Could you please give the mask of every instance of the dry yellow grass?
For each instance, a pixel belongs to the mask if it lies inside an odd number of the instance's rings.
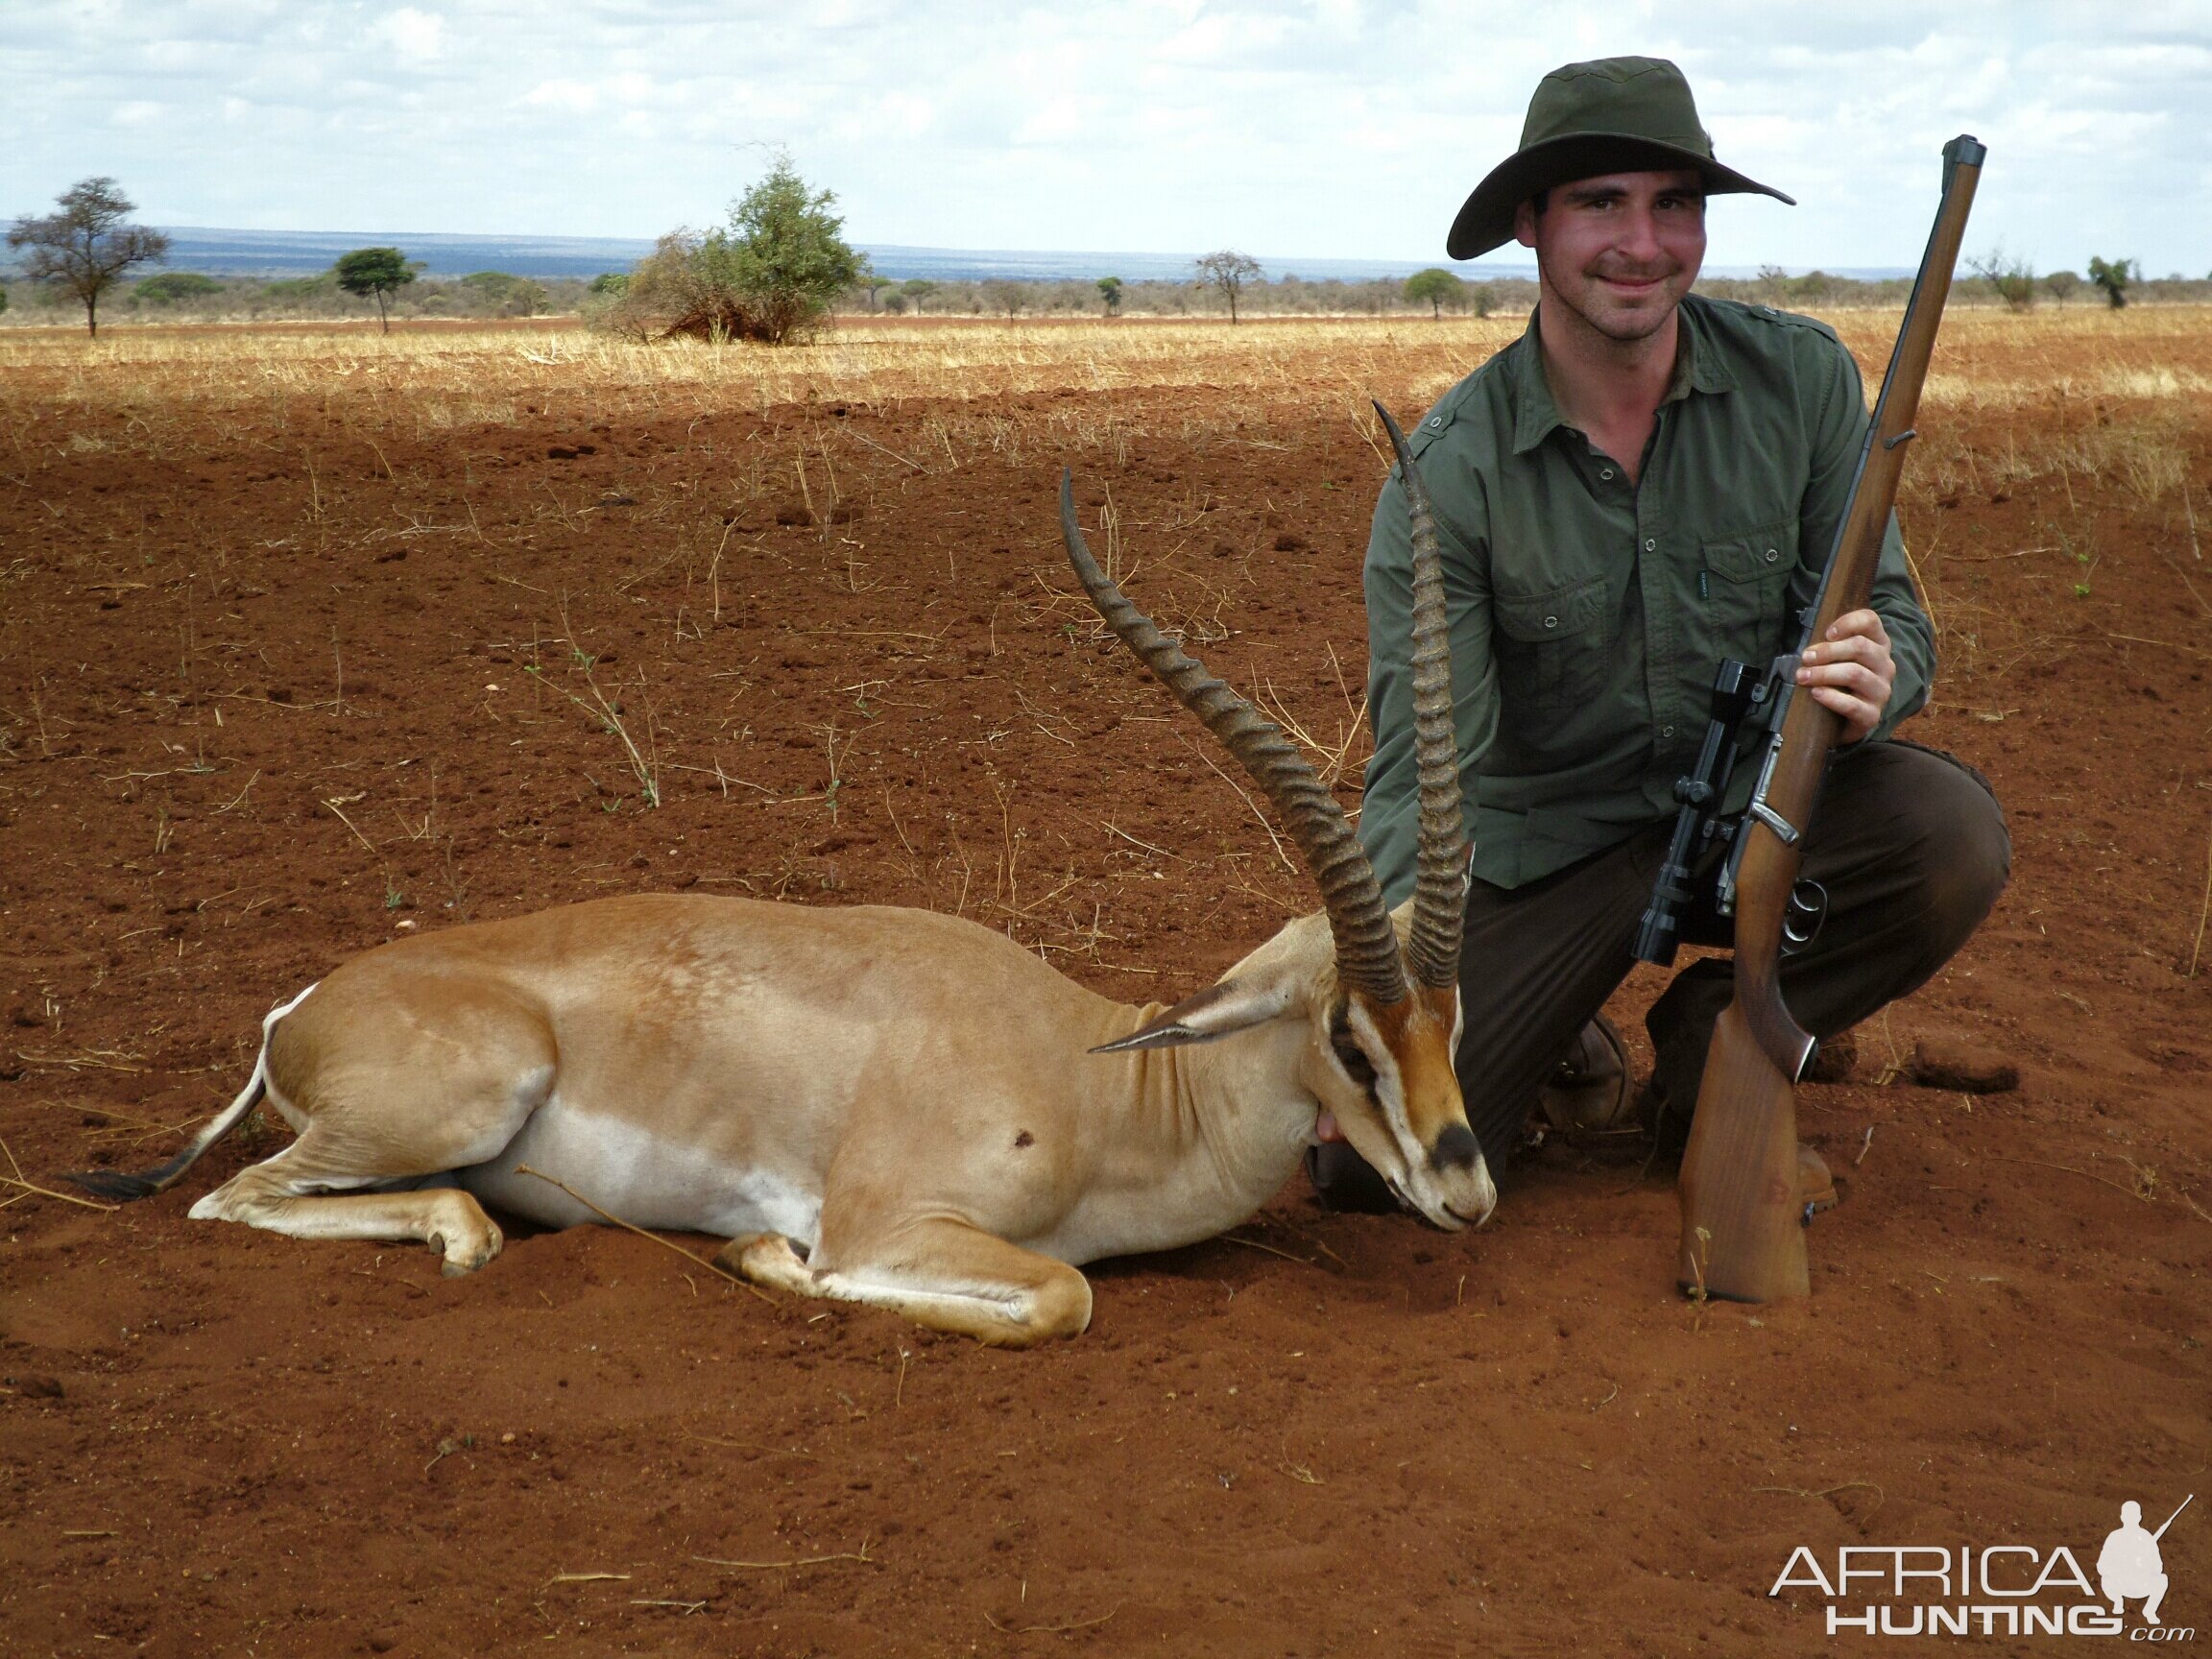
[[[317,397],[352,389],[517,399],[567,391],[695,394],[726,407],[734,399],[759,407],[812,397],[868,400],[911,397],[965,398],[1047,390],[1110,391],[1184,385],[1286,394],[1371,373],[1452,378],[1519,334],[1524,319],[1257,319],[1232,328],[1213,319],[1003,322],[849,320],[810,347],[617,342],[565,324],[443,325],[382,334],[356,325],[112,328],[93,343],[73,329],[0,329],[0,387],[33,383],[69,398]],[[2078,306],[2025,315],[1959,308],[1947,320],[1929,391],[1934,399],[2004,407],[2051,394],[2174,399],[2212,387],[2212,308],[2166,307],[2113,311]],[[1878,374],[1898,324],[1895,312],[1845,311],[1832,320],[1873,376]]]
[[[1523,329],[1524,319],[1262,319],[1233,327],[1214,320],[973,322],[935,319],[848,322],[808,347],[617,342],[563,322],[420,327],[386,336],[360,325],[112,328],[93,343],[69,329],[0,330],[0,419],[17,448],[38,442],[161,452],[174,423],[232,416],[283,428],[294,416],[335,418],[356,431],[435,441],[446,434],[534,420],[664,420],[835,402],[878,405],[919,398],[945,402],[944,445],[1021,443],[1024,427],[1081,428],[1080,438],[1112,442],[1114,426],[1244,429],[1295,414],[1352,420],[1374,441],[1366,401],[1375,395],[1412,414]],[[1960,309],[1948,319],[1926,396],[1930,409],[1969,416],[2048,407],[2049,420],[2017,423],[2005,454],[1960,452],[1960,422],[1941,423],[1921,478],[1943,488],[1961,465],[1975,477],[2119,470],[2148,502],[2180,485],[2184,452],[2176,435],[2212,381],[2212,308],[2104,309],[2080,305],[2026,315]],[[1876,385],[1895,334],[1896,313],[1839,312],[1834,321]],[[993,408],[1004,398],[1071,391],[1098,396],[1051,413]],[[1168,396],[1180,388],[1211,393],[1179,418]],[[70,430],[73,414],[100,419],[99,435]]]

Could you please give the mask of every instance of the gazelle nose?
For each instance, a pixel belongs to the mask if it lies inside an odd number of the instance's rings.
[[[1464,1170],[1472,1167],[1481,1155],[1478,1140],[1469,1127],[1462,1123],[1449,1125],[1439,1134],[1430,1153],[1431,1167],[1439,1172],[1452,1168]]]

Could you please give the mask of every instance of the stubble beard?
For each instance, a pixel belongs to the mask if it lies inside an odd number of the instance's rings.
[[[1542,284],[1549,296],[1595,333],[1618,345],[1632,346],[1653,337],[1668,325],[1689,285],[1678,260],[1658,271],[1625,273],[1634,278],[1655,277],[1660,285],[1643,303],[1616,301],[1601,284],[1601,276],[1623,275],[1602,271],[1598,263],[1577,272],[1572,286],[1560,286],[1547,271]]]

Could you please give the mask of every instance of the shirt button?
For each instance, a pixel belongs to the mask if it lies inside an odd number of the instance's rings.
[[[1558,623],[1558,618],[1553,614],[1543,619],[1543,626],[1548,629],[1554,629]]]
[[[1440,416],[1432,416],[1428,423],[1432,430],[1441,430],[1445,423],[1444,419]]]
[[[1770,564],[1777,562],[1779,555],[1777,549],[1769,548],[1765,551],[1765,561]]]
[[[1674,733],[1674,728],[1671,725],[1662,727],[1661,735],[1664,738],[1671,738]]]
[[[1654,551],[1656,546],[1655,539],[1647,539],[1644,542],[1644,549],[1647,551]]]
[[[1613,469],[1608,468],[1600,469],[1600,477],[1604,480],[1611,480],[1614,475]]]

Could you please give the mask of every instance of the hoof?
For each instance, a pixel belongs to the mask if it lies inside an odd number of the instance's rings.
[[[486,1233],[473,1240],[458,1238],[448,1239],[445,1234],[434,1234],[427,1241],[430,1248],[441,1251],[444,1257],[440,1272],[445,1277],[452,1278],[464,1276],[479,1269],[498,1255],[503,1245],[503,1236],[496,1227],[488,1224]]]

